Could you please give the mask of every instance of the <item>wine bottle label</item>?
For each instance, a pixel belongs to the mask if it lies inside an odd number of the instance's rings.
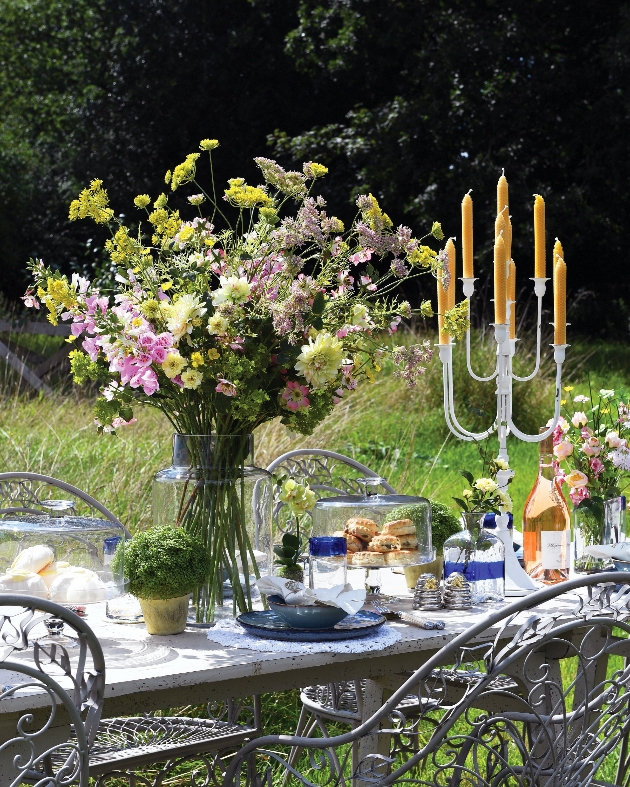
[[[541,560],[543,569],[568,569],[570,561],[570,529],[560,531],[543,531],[540,533],[541,537]]]

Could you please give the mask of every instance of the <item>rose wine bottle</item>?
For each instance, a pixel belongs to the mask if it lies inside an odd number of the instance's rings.
[[[538,476],[526,502],[523,514],[523,543],[525,570],[534,579],[549,585],[569,579],[571,526],[569,509],[555,477],[553,449],[553,438],[550,436],[539,443],[539,467]]]

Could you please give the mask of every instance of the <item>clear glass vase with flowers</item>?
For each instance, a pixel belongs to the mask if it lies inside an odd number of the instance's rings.
[[[485,513],[503,514],[512,511],[512,501],[510,495],[499,488],[496,478],[498,471],[509,469],[505,461],[498,458],[490,462],[488,477],[474,478],[473,474],[467,471],[459,471],[471,487],[462,491],[462,497],[453,499],[461,509],[462,522],[464,529],[446,540],[443,549],[445,578],[455,572],[463,574],[470,584],[473,603],[501,600],[505,595],[505,549],[502,541],[490,531],[483,527]]]
[[[627,485],[630,471],[630,449],[627,442],[630,437],[630,408],[613,389],[604,389],[594,392],[589,383],[589,395],[579,394],[573,397],[571,406],[567,407],[554,432],[554,454],[557,461],[557,476],[559,481],[567,485],[573,508],[575,555],[575,570],[579,572],[597,571],[607,566],[603,561],[585,554],[584,547],[596,544],[607,544],[626,539],[621,516],[626,506],[622,493]],[[564,391],[570,395],[574,386],[566,386]]]
[[[78,347],[69,354],[74,382],[98,384],[101,394],[94,408],[99,431],[114,431],[132,422],[136,404],[157,407],[170,421],[188,457],[182,471],[174,465],[169,508],[163,517],[200,537],[212,556],[212,577],[195,602],[198,623],[213,620],[215,606],[230,598],[233,612],[251,609],[250,578],[259,576],[267,552],[254,544],[270,508],[262,477],[252,480],[253,498],[248,495],[252,434],[256,427],[277,417],[292,430],[308,435],[349,392],[364,382],[374,382],[389,354],[397,368],[394,374],[414,386],[433,355],[429,341],[393,348],[387,339],[412,312],[410,304],[396,293],[400,284],[421,274],[432,273],[447,287],[449,274],[448,254],[433,249],[404,225],[396,227],[371,193],[357,196],[357,214],[349,227],[330,213],[316,187],[328,168],[315,162],[306,162],[300,171],[288,171],[269,158],[255,158],[263,183],[252,187],[242,178],[231,178],[220,196],[214,184],[212,157],[219,141],[204,138],[196,151],[165,175],[166,190],[155,198],[143,193],[133,200],[139,217],[126,224],[110,204],[102,180],[93,180],[70,205],[70,220],[91,219],[112,234],[104,245],[115,270],[115,283],[108,293],[96,282],[75,274],[69,277],[35,259],[29,265],[35,282],[23,298],[26,306],[46,309],[50,322],[67,321]],[[467,329],[465,302],[445,313],[445,326],[454,335]],[[210,178],[197,176],[200,156],[206,157]],[[436,241],[445,238],[437,221],[429,233]],[[415,313],[432,316],[431,303],[427,300]],[[167,191],[177,192],[178,205],[171,204]],[[184,188],[191,189],[186,201],[179,198]]]

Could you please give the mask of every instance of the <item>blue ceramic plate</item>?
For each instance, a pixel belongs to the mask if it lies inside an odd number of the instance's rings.
[[[385,617],[369,611],[360,611],[354,615],[348,616],[333,627],[328,629],[300,629],[292,628],[274,612],[265,610],[243,613],[237,617],[237,622],[249,633],[259,637],[278,640],[305,642],[330,641],[358,638],[365,636],[374,631],[385,623]]]
[[[287,604],[280,595],[268,595],[267,601],[271,609],[281,618],[293,628],[318,630],[323,629],[330,629],[349,615],[346,611],[338,607],[323,605],[303,605]]]

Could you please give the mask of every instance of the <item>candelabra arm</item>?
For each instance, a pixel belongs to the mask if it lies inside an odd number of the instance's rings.
[[[559,422],[561,402],[562,374],[562,367],[564,360],[565,352],[567,345],[552,345],[554,349],[554,359],[556,363],[556,385],[554,415],[551,425],[542,433],[534,435],[528,435],[517,428],[514,424],[512,419],[511,402],[508,417],[508,424],[511,432],[520,439],[526,442],[540,442],[551,435]]]
[[[498,371],[496,367],[493,374],[487,377],[478,376],[472,369],[471,360],[471,342],[470,319],[470,297],[467,298],[468,310],[468,317],[469,327],[466,333],[466,359],[468,372],[473,379],[482,382],[489,382],[496,378]]]
[[[538,298],[537,323],[536,344],[536,359],[534,371],[528,376],[522,377],[512,374],[512,379],[521,382],[526,382],[532,380],[538,373],[540,368],[541,352],[542,316],[542,301],[546,286],[547,279],[534,279],[535,283],[535,293]]]
[[[454,399],[452,365],[452,344],[446,345],[438,345],[440,358],[443,365],[444,412],[448,428],[457,438],[467,441],[477,441],[484,440],[494,432],[495,424],[483,433],[473,433],[463,428],[459,423],[455,415],[454,408]]]

